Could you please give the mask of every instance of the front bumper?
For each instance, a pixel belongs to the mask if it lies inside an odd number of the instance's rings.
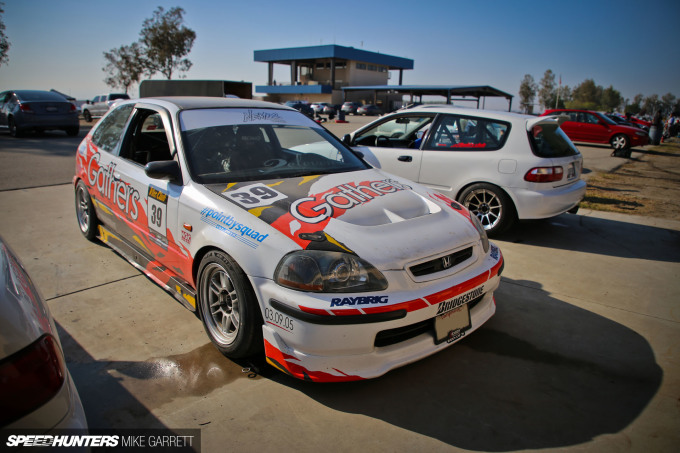
[[[267,361],[276,368],[297,378],[320,382],[334,382],[366,379],[378,377],[395,368],[411,363],[441,350],[465,337],[485,323],[495,312],[494,290],[498,287],[503,266],[503,258],[497,247],[493,246],[492,252],[478,263],[449,277],[410,285],[410,289],[401,288],[385,295],[361,294],[319,294],[303,293],[283,288],[269,279],[254,279],[254,286],[263,305],[264,318],[263,333]],[[469,308],[470,327],[453,338],[437,343],[435,332],[435,319],[439,313],[465,305]],[[351,305],[333,308],[330,301],[338,297]],[[398,275],[386,275],[389,282]]]

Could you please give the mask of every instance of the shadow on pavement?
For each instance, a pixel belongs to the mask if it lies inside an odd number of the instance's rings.
[[[303,392],[311,398],[335,410],[368,416],[407,430],[437,439],[455,447],[477,451],[503,451],[563,447],[581,444],[604,434],[619,432],[637,418],[659,389],[663,374],[647,341],[637,333],[617,323],[561,301],[541,291],[529,299],[503,292],[503,284],[496,298],[502,301],[494,318],[465,340],[434,356],[391,372],[381,378],[362,382],[338,384],[311,384],[276,375],[271,377]],[[514,282],[510,283],[536,286],[537,282]],[[505,326],[523,326],[511,331]]]
[[[672,262],[680,262],[680,231],[588,216],[564,214],[555,218],[531,221],[523,221],[496,238],[501,241],[526,244],[535,246],[626,258],[634,258]],[[584,234],[583,229],[587,230],[590,234]]]
[[[57,328],[68,367],[80,395],[90,429],[119,428],[150,428],[167,429],[167,427],[127,390],[121,384],[117,378],[110,374],[111,367],[110,362],[96,360],[57,322]]]

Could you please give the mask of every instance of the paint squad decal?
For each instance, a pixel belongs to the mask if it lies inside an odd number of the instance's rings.
[[[233,216],[224,214],[223,212],[208,208],[204,208],[201,212],[201,220],[206,223],[238,240],[251,248],[256,249],[269,235],[255,230],[251,227],[236,221]]]
[[[336,185],[320,193],[311,193],[303,187],[316,180],[319,176],[293,178],[269,184],[257,183],[244,186],[229,187],[220,194],[292,239],[304,248],[308,248],[310,240],[305,239],[305,234],[322,232],[332,218],[337,218],[352,208],[369,203],[373,200],[387,195],[406,190],[411,190],[411,187],[391,179],[365,181],[357,183],[351,182]],[[349,251],[340,243],[338,250]]]

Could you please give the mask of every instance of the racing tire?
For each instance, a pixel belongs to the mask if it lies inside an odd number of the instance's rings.
[[[516,220],[516,212],[512,202],[505,192],[498,187],[487,183],[478,183],[470,186],[465,189],[458,198],[458,202],[464,205],[472,214],[477,216],[485,229],[488,236],[492,237],[508,229]]]
[[[75,191],[75,204],[77,220],[81,232],[89,241],[95,241],[97,236],[99,223],[95,213],[94,206],[87,187],[82,180],[77,183]]]
[[[92,121],[92,117],[89,111],[90,110],[83,110],[83,117],[86,122],[90,122]]]
[[[613,137],[610,141],[611,146],[616,150],[626,150],[630,148],[630,141],[628,137],[624,134],[618,134]]]
[[[263,350],[262,328],[263,320],[256,297],[245,274],[238,264],[224,252],[213,250],[205,255],[200,264],[198,276],[198,300],[197,307],[206,332],[213,343],[222,354],[230,358],[240,358],[253,355]]]

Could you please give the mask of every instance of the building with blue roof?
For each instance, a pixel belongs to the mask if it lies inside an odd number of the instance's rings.
[[[346,100],[342,88],[353,86],[377,86],[387,85],[391,71],[398,71],[399,86],[403,80],[403,71],[413,69],[415,62],[411,59],[336,45],[321,45],[317,46],[263,50],[254,51],[254,61],[268,63],[268,85],[254,87],[256,92],[275,102],[284,102],[290,100],[305,100],[309,102],[327,102],[333,104],[339,104]],[[274,80],[274,64],[290,66],[290,79],[281,83]]]

